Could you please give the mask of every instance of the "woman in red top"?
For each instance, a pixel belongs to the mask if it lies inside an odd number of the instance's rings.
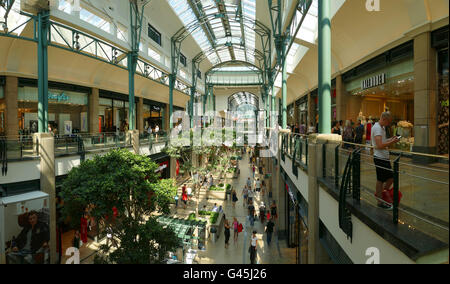
[[[186,209],[187,203],[188,198],[186,190],[186,186],[185,184],[182,188],[182,200],[184,204],[184,209]]]

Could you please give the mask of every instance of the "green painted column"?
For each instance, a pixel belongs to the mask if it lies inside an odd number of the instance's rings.
[[[273,84],[272,87],[271,105],[271,112],[272,112],[271,116],[275,114],[277,110],[276,109],[276,97],[275,84]],[[278,121],[278,118],[271,118],[271,121]],[[271,127],[273,127],[276,125],[271,124]]]
[[[287,129],[287,62],[286,58],[287,56],[286,52],[287,46],[285,41],[283,39],[282,65],[283,63],[282,70],[282,127],[283,129]]]
[[[48,133],[48,41],[49,19],[49,11],[43,10],[38,15],[38,133]]]
[[[191,94],[189,104],[189,108],[190,124],[191,128],[193,128],[194,118],[194,102],[196,89],[195,87],[191,87]]]
[[[171,74],[169,80],[169,130],[173,128],[173,117],[172,119],[173,113],[173,97],[174,89],[175,85],[176,75]]]
[[[331,21],[330,17],[331,5],[331,0],[321,0],[318,5],[319,37],[318,35],[319,63],[319,133],[324,134],[331,134]]]
[[[135,128],[135,114],[134,116],[135,110],[135,75],[137,60],[137,55],[132,52],[130,52],[129,54],[128,52],[129,84],[129,115],[128,113],[129,121],[129,130],[134,130]]]

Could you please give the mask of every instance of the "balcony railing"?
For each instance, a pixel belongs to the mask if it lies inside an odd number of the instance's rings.
[[[374,162],[373,147],[345,142],[336,142],[323,144],[322,153],[322,176],[329,186],[334,188],[342,198],[340,206],[341,221],[345,221],[345,214],[350,212],[345,210],[345,203],[349,198],[358,204],[363,201],[376,210],[385,211],[377,205],[381,202],[392,206],[391,214],[393,224],[405,224],[422,231],[445,243],[448,243],[449,231],[449,163],[446,157],[399,151],[395,150],[390,150],[392,169],[387,169],[393,173],[393,183],[391,187],[393,194],[393,199],[391,203],[385,201],[375,196],[377,181],[376,171],[377,167]],[[307,136],[289,133],[283,133],[281,139],[281,159],[285,160],[286,156],[293,161],[292,173],[298,177],[298,170],[308,171],[308,145],[309,141]],[[426,158],[434,160],[425,164],[422,162]]]

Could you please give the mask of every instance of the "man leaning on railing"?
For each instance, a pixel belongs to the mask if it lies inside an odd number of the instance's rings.
[[[386,127],[390,126],[392,122],[392,116],[390,112],[384,112],[381,116],[380,121],[376,123],[373,127],[371,132],[371,136],[372,146],[375,147],[374,154],[374,162],[376,166],[377,181],[376,186],[376,196],[378,199],[378,206],[384,209],[391,210],[393,206],[382,201],[383,194],[383,190],[389,190],[393,183],[393,173],[391,165],[389,152],[388,147],[400,141],[399,137],[393,137],[389,139],[386,138]]]

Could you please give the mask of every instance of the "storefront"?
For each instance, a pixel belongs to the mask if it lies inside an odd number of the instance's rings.
[[[5,79],[4,77],[0,77],[0,136],[1,136],[5,135],[6,127],[6,107],[4,95],[4,91]]]
[[[432,33],[432,47],[436,49],[437,57],[437,61],[438,95],[439,99],[438,112],[438,154],[443,155],[449,155],[449,81],[449,35],[448,37],[449,30],[449,26],[447,26]]]
[[[404,138],[395,146],[401,150],[410,151],[414,143],[413,123],[414,121],[414,97],[415,93],[414,86],[415,81],[414,58],[414,43],[411,41],[388,51],[349,71],[342,76],[347,100],[344,102],[346,106],[344,119],[353,121],[355,123],[360,119],[364,125],[371,121],[375,122],[379,120],[381,114],[386,111],[391,112],[393,119],[393,123],[388,135],[393,135],[394,131]]]
[[[160,103],[144,99],[144,104],[143,108],[144,108],[143,114],[144,130],[146,132],[148,132],[148,127],[151,127],[152,131],[153,134],[156,127],[157,125],[162,132],[163,128],[163,113],[164,105]]]
[[[125,132],[130,129],[129,122],[129,103],[128,96],[117,93],[106,91],[104,90],[100,90],[99,97],[99,133],[108,133]],[[137,99],[135,101],[134,115],[136,118]]]
[[[300,134],[305,134],[308,130],[308,96],[304,96],[296,102],[297,109],[298,115],[298,119],[297,123],[299,124],[300,128]]]
[[[306,201],[282,169],[282,175],[285,181],[286,213],[286,219],[287,237],[288,247],[292,248],[296,248],[296,264],[308,264],[308,241],[309,237],[308,220],[308,205]]]
[[[49,82],[48,101],[48,116],[49,126],[52,132],[59,135],[69,135],[75,133],[84,133],[88,132],[88,97],[91,89],[70,85],[66,85],[57,83]],[[28,79],[20,78],[18,89],[18,110],[19,130],[20,134],[29,135],[38,132],[38,94],[37,81]]]

